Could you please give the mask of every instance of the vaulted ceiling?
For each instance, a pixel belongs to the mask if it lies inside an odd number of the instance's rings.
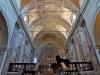
[[[28,30],[33,41],[34,46],[36,50],[35,55],[37,56],[40,52],[40,56],[42,52],[43,55],[43,52],[49,54],[46,52],[50,52],[48,48],[50,48],[51,52],[55,52],[53,55],[58,54],[64,54],[64,51],[66,47],[66,41],[70,31],[71,31],[71,29],[74,23],[78,12],[80,8],[80,0],[19,0],[20,8],[20,10],[23,16],[23,18],[27,27],[27,31]],[[48,51],[43,51],[43,49],[46,50]],[[50,53],[51,55],[52,56],[52,53]],[[56,49],[58,50],[55,50]]]

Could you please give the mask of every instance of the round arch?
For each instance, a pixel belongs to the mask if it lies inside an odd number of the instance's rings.
[[[39,32],[33,39],[33,42],[39,42],[50,41],[54,40],[55,41],[59,43],[57,44],[61,44],[61,42],[63,46],[65,44],[63,44],[66,40],[65,36],[59,32],[41,32],[43,31]]]
[[[42,18],[41,20],[41,18],[34,21],[29,25],[35,27],[37,25],[39,25],[45,22],[49,21],[54,22],[63,26],[64,28],[69,29],[71,28],[71,26],[67,21],[62,18],[56,17],[45,17],[47,18]],[[34,25],[33,26],[33,24],[34,24]]]
[[[34,1],[30,0],[20,0],[20,7],[22,10],[26,8],[31,9],[35,8],[33,6],[32,8],[33,4],[35,5],[39,3],[39,2],[43,2],[38,0],[32,0]],[[79,8],[80,6],[80,0],[70,0],[72,1],[65,0],[64,4],[65,2],[64,7],[66,7],[73,11],[74,10]],[[62,5],[63,3],[63,1],[59,0],[56,0],[52,3],[55,4],[53,3],[60,4]],[[45,1],[44,0],[44,2],[45,2]]]
[[[100,11],[99,11],[96,17],[94,28],[94,36],[97,48],[99,48],[100,50]]]
[[[0,13],[0,48],[6,48],[7,47],[8,39],[8,29],[6,21],[3,14],[2,13],[1,11]]]
[[[39,32],[34,38],[33,41],[35,49],[35,55],[33,56],[38,57],[42,55],[40,54],[46,54],[50,53],[51,57],[53,52],[54,54],[54,56],[58,54],[60,54],[64,55],[65,46],[66,42],[66,37],[65,39],[64,35],[59,32],[41,32],[43,31]]]

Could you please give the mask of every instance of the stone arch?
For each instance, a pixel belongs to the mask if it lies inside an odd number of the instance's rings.
[[[6,21],[4,15],[3,16],[2,12],[0,12],[0,47],[3,48],[1,47],[6,48],[7,47],[8,39],[8,29]]]
[[[2,12],[0,10],[0,66],[1,68],[3,57],[4,59],[4,54],[7,47],[8,41],[8,29],[6,20]]]
[[[62,35],[59,31],[55,32],[46,32],[42,31],[44,32],[40,31],[33,39],[34,46],[35,50],[35,54],[34,52],[35,55],[33,55],[39,59],[41,59],[43,58],[39,57],[44,55],[43,59],[44,58],[44,57],[47,58],[47,57],[44,56],[47,55],[48,55],[52,57],[53,59],[57,54],[64,55],[64,52],[66,43],[66,39],[63,34]]]
[[[96,47],[100,49],[100,11],[99,11],[96,17],[94,27],[94,38],[96,43]]]
[[[58,31],[56,32],[43,32],[45,31],[41,32],[43,31],[39,32],[33,39],[33,42],[38,44],[39,45],[44,42],[47,41],[54,41],[58,43],[59,45],[64,46],[66,41],[66,40],[65,36]],[[61,43],[62,43],[62,44],[61,45]]]

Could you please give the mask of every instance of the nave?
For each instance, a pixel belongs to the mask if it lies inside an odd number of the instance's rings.
[[[100,75],[100,20],[100,0],[48,0],[0,0],[0,75]]]

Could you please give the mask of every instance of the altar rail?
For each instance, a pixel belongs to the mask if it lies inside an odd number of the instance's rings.
[[[92,63],[93,62],[71,62],[67,63],[62,62],[58,63],[55,63],[51,64],[51,67],[54,69],[59,69],[60,66],[62,69],[62,71],[67,72],[80,72],[89,71],[93,71],[94,69]],[[66,67],[67,68],[62,68],[64,67],[60,64],[63,63],[64,63]]]
[[[18,72],[22,70],[25,72],[33,72],[36,65],[37,64],[31,63],[10,63],[9,65],[8,72]]]

